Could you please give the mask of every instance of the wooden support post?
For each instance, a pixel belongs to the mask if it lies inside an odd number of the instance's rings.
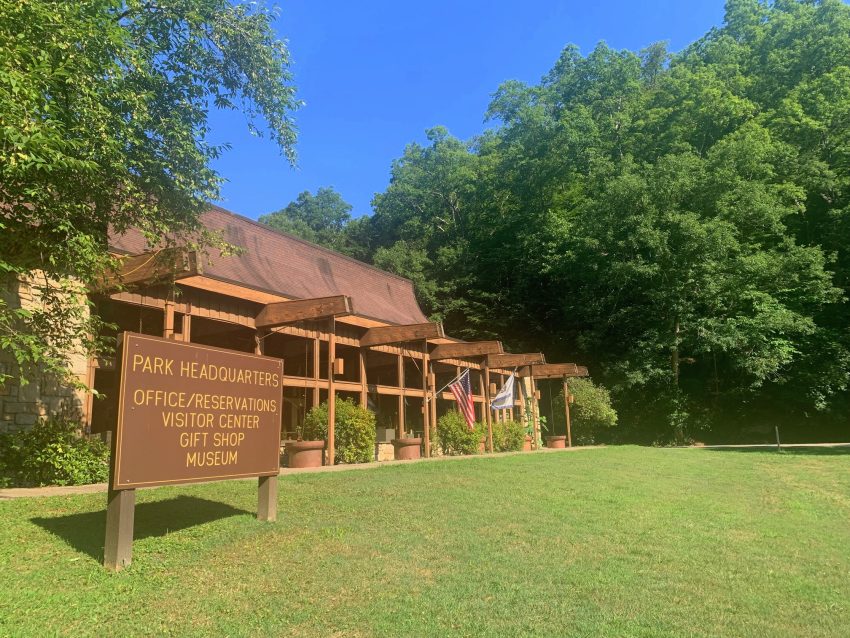
[[[572,448],[571,435],[571,419],[570,414],[569,391],[567,377],[564,375],[563,382],[563,389],[565,405],[566,432],[567,440],[567,446]]]
[[[405,432],[405,398],[404,393],[405,384],[404,365],[403,354],[399,354],[397,357],[397,373],[400,392],[398,396],[398,416],[397,439],[401,439],[404,438]]]
[[[104,550],[104,566],[109,570],[118,571],[130,565],[132,560],[132,551],[134,520],[135,496],[135,489],[121,490],[115,490],[111,487],[112,479],[110,475],[110,486],[108,492],[105,545]]]
[[[484,403],[483,401],[479,403],[481,409],[480,410],[479,421],[482,425],[486,425],[486,412]],[[479,374],[479,391],[478,393],[483,399],[486,391],[484,387],[483,375]],[[473,407],[475,408],[477,402],[473,401]],[[473,389],[473,394],[475,394],[474,391]]]
[[[428,374],[430,388],[432,397],[430,403],[430,424],[432,436],[431,439],[436,434],[437,424],[437,396],[436,377],[435,373]]]
[[[334,363],[336,356],[336,349],[335,320],[331,317],[328,351],[328,436],[327,447],[328,465],[334,465],[335,449],[335,405],[336,399],[335,392],[334,369]]]
[[[278,485],[277,476],[260,476],[258,482],[258,502],[257,519],[261,521],[267,521],[272,522],[276,521],[277,515],[277,501]]]
[[[361,407],[366,408],[368,407],[368,386],[366,368],[366,353],[365,349],[361,348],[359,350],[359,363],[361,391],[360,392],[360,403]]]
[[[490,403],[491,399],[490,394],[490,374],[489,367],[485,361],[483,369],[484,371],[483,377],[484,395],[484,405],[488,436],[488,449],[490,453],[494,453],[493,444],[492,419],[492,413],[490,407]]]
[[[428,352],[428,343],[426,338],[423,342],[422,377],[423,399],[422,409],[423,421],[424,454],[426,458],[430,458],[430,436],[429,417],[428,394],[429,355]]]
[[[537,385],[535,380],[532,375],[531,382],[532,415],[535,445],[535,449],[539,449],[542,439],[539,417],[539,402],[537,396]]]
[[[313,407],[318,406],[320,402],[319,380],[320,372],[320,341],[317,327],[313,341],[313,351],[312,353],[314,378]]]
[[[187,343],[191,342],[191,335],[192,317],[188,312],[182,316],[182,340]]]
[[[175,312],[174,303],[171,301],[165,301],[164,314],[163,337],[167,339],[174,339],[174,330]]]

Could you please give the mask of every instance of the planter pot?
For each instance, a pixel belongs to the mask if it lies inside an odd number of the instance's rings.
[[[566,448],[566,436],[546,436],[546,447],[551,448],[561,449]]]
[[[291,441],[286,444],[286,450],[288,457],[288,468],[294,468],[319,467],[323,465],[323,460],[325,443],[322,439],[318,441]]]
[[[403,438],[401,439],[395,439],[392,441],[394,448],[394,455],[396,460],[408,460],[419,459],[421,456],[421,450],[422,438]]]
[[[532,437],[528,435],[527,434],[524,438],[523,447],[523,451],[531,451],[532,449]]]

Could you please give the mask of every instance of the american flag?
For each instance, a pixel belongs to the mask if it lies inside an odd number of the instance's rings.
[[[453,382],[449,386],[458,404],[458,406],[465,418],[469,429],[474,429],[475,418],[473,401],[471,389],[469,369],[467,369]]]

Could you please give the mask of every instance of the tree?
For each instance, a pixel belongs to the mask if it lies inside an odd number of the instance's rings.
[[[314,195],[307,191],[300,193],[295,201],[291,202],[284,208],[260,217],[259,221],[273,228],[296,236],[306,240],[344,253],[355,252],[349,242],[348,227],[354,221],[350,215],[352,208],[332,187],[320,187]]]
[[[657,43],[640,52],[616,51],[602,43],[584,57],[574,45],[566,47],[550,72],[535,86],[512,81],[498,87],[487,114],[494,127],[466,143],[437,128],[429,132],[429,146],[411,144],[393,165],[390,187],[375,197],[371,253],[386,266],[431,284],[416,289],[455,334],[481,338],[498,333],[514,348],[544,349],[553,360],[578,358],[611,387],[626,436],[647,441],[683,440],[706,426],[718,428],[764,412],[773,422],[804,421],[815,409],[839,422],[850,408],[850,309],[846,302],[850,287],[850,137],[850,7],[838,0],[765,2],[728,0],[725,22],[676,55]]]
[[[22,285],[29,286],[36,302],[24,309],[14,304],[15,294],[6,294],[0,301],[0,350],[18,363],[23,380],[32,366],[59,373],[65,369],[65,356],[71,347],[90,349],[98,326],[81,301],[112,267],[107,251],[107,230],[120,233],[133,226],[142,230],[152,246],[191,236],[201,243],[214,241],[199,228],[198,216],[208,201],[218,198],[221,178],[210,165],[226,148],[209,140],[208,115],[210,108],[243,110],[253,131],[269,135],[292,162],[296,135],[291,113],[299,106],[290,80],[288,51],[271,30],[274,14],[255,3],[231,3],[225,0],[95,0],[79,2],[0,0],[0,207],[0,272],[7,293]]]

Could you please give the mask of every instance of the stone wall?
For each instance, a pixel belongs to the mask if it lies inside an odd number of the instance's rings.
[[[394,447],[392,443],[379,442],[377,445],[376,461],[386,461],[394,459]]]
[[[0,433],[11,432],[31,427],[40,420],[56,414],[68,414],[80,417],[84,414],[87,398],[86,392],[79,390],[50,376],[36,371],[28,375],[30,383],[22,384],[16,363],[9,354],[0,351],[0,379],[8,375],[5,382],[0,384]],[[11,308],[27,308],[37,303],[26,282],[13,281],[7,283],[2,290],[3,301]],[[69,353],[68,361],[70,374],[82,382],[86,382],[88,373],[88,357],[83,353]]]

